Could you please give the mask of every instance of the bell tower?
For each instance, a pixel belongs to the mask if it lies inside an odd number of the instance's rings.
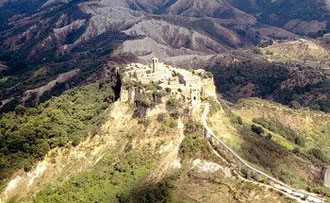
[[[159,69],[159,59],[158,58],[154,58],[152,59],[153,65],[152,63],[153,73],[158,73]]]

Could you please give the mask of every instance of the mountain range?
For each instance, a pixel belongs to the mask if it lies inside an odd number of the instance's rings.
[[[33,1],[28,3],[23,1],[2,0],[0,5],[0,9],[5,11],[1,16],[0,38],[2,58],[8,60],[24,60],[35,63],[61,61],[71,58],[80,59],[92,55],[96,57],[106,55],[114,51],[114,54],[132,54],[141,59],[149,59],[153,56],[157,56],[167,61],[174,62],[193,59],[208,60],[214,55],[226,53],[233,49],[253,47],[259,44],[262,40],[277,39],[291,39],[300,36],[317,36],[330,30],[330,16],[326,1],[320,0],[316,1],[306,0],[299,2],[292,0],[288,1],[252,0],[245,1],[233,0],[210,0],[206,1],[198,0],[159,0],[155,1],[119,0],[102,0],[98,1],[84,0],[49,0]]]
[[[0,0],[0,202],[287,202],[298,201],[321,202],[330,196],[330,127],[330,0]]]

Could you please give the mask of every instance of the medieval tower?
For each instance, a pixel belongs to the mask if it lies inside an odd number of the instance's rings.
[[[152,59],[153,63],[152,65],[153,73],[158,73],[159,69],[159,59],[158,58],[154,58]]]

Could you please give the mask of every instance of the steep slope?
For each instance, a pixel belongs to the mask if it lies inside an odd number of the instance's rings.
[[[180,144],[179,130],[172,128],[165,129],[157,121],[150,123],[146,126],[137,119],[132,119],[133,110],[128,105],[122,104],[117,102],[110,106],[106,120],[97,134],[88,138],[76,147],[60,148],[56,148],[50,151],[43,161],[40,163],[28,173],[20,171],[4,190],[1,201],[7,201],[13,197],[20,199],[23,197],[28,197],[25,201],[29,201],[34,198],[33,193],[38,192],[35,200],[40,201],[52,201],[58,198],[70,200],[77,198],[81,201],[91,199],[95,199],[111,201],[115,201],[117,194],[129,192],[129,188],[124,187],[134,187],[135,184],[147,176],[150,171],[156,168],[157,163]],[[80,182],[81,186],[90,187],[98,187],[97,184],[105,184],[105,182],[94,179],[89,175],[105,172],[105,170],[114,170],[113,173],[118,173],[108,177],[104,173],[104,178],[110,178],[109,182],[102,192],[113,190],[116,186],[116,190],[109,193],[94,193],[79,188],[71,184],[76,184],[80,176],[86,176],[86,182]],[[60,187],[67,187],[61,196],[57,196],[51,192],[56,190],[55,186]],[[166,165],[170,165],[173,160],[169,159]],[[160,145],[164,146],[163,152],[160,152]],[[70,192],[77,193],[70,196]],[[40,188],[45,189],[39,192]],[[127,129],[127,125],[132,127]],[[89,194],[93,196],[84,196]]]
[[[198,123],[190,118],[184,118],[184,126],[179,119],[177,127],[170,127],[155,118],[150,120],[147,125],[140,119],[133,119],[132,114],[135,110],[126,104],[116,102],[110,106],[107,119],[101,127],[100,131],[94,136],[87,139],[75,147],[57,148],[49,152],[45,159],[34,167],[27,173],[21,171],[17,173],[4,190],[1,196],[1,201],[36,202],[71,201],[120,201],[124,202],[167,201],[171,202],[195,200],[205,202],[212,202],[220,199],[224,201],[273,201],[290,202],[290,199],[275,191],[251,181],[243,179],[233,171],[231,164],[222,158],[214,155],[210,146],[201,135],[201,130]],[[128,124],[133,128],[127,128]],[[182,191],[189,191],[187,194]]]
[[[299,42],[286,42],[293,46],[281,46],[281,43],[272,45],[268,47],[261,49],[265,54],[243,53],[243,59],[239,60],[235,59],[229,59],[229,64],[223,62],[207,68],[214,76],[219,91],[225,99],[235,103],[242,98],[255,97],[276,101],[289,106],[294,101],[303,106],[316,110],[321,110],[329,113],[330,100],[329,87],[330,76],[326,65],[321,70],[322,64],[316,63],[316,61],[329,57],[320,49],[314,50],[307,44],[301,44]],[[291,61],[295,59],[302,60],[306,59],[307,63],[313,64],[315,68],[308,67],[306,64],[296,64]],[[274,49],[274,55],[268,52],[266,51]],[[302,55],[304,49],[306,55]],[[298,45],[300,48],[293,48]],[[282,54],[285,49],[286,54]],[[264,58],[265,56],[269,61]]]
[[[154,20],[145,20],[136,24],[129,29],[123,32],[129,35],[146,36],[138,40],[127,40],[115,51],[121,53],[132,53],[137,56],[146,60],[153,56],[158,56],[165,59],[171,57],[183,55],[197,55],[214,54],[228,50],[227,46],[223,46],[216,41],[203,35],[198,32],[163,21],[152,19]],[[154,30],[158,30],[158,32],[154,32]]]
[[[146,0],[142,1],[132,0],[109,0],[91,1],[87,0],[59,1],[34,1],[24,8],[20,2],[3,0],[0,5],[0,9],[4,11],[1,16],[0,43],[0,61],[4,61],[8,68],[0,72],[1,109],[8,111],[22,101],[23,94],[44,86],[53,81],[61,74],[65,74],[75,69],[81,70],[74,78],[73,84],[61,83],[63,87],[56,90],[57,86],[49,92],[47,97],[58,94],[69,88],[86,83],[103,74],[107,61],[113,60],[119,63],[135,61],[139,60],[143,62],[156,56],[171,64],[194,68],[206,66],[220,61],[225,63],[235,61],[241,53],[231,51],[238,49],[254,49],[257,44],[271,43],[273,39],[294,39],[307,35],[312,31],[314,37],[326,32],[329,19],[329,11],[324,9],[324,2],[318,1],[314,2],[306,0],[301,5],[291,1],[267,1],[211,0],[207,1],[195,0],[191,1],[183,0],[160,0],[154,1]],[[30,76],[44,66],[50,71],[40,79],[31,80]],[[290,44],[282,43],[285,51]],[[305,16],[303,11],[304,7],[309,8]],[[316,56],[315,60],[319,60],[324,54]]]
[[[293,0],[288,1],[278,0],[274,1],[270,0],[250,0],[246,1],[234,0],[230,0],[233,4],[242,10],[248,13],[257,17],[259,22],[265,24],[281,27],[298,34],[309,35],[316,35],[328,32],[330,24],[330,11],[328,5],[329,2],[326,0],[319,0],[315,1],[311,0],[305,0],[298,2]]]
[[[102,0],[97,2],[91,1],[44,1],[32,4],[31,8],[25,8],[19,7],[17,1],[3,1],[1,5],[2,9],[8,12],[3,20],[5,27],[0,31],[1,45],[1,52],[11,54],[22,48],[16,55],[9,58],[32,61],[39,62],[68,59],[73,56],[77,57],[81,55],[85,56],[93,50],[81,50],[91,44],[93,40],[102,41],[113,41],[127,39],[122,36],[115,35],[113,31],[126,31],[139,22],[153,18],[154,21],[167,21],[167,26],[174,27],[168,30],[168,35],[175,35],[176,26],[183,27],[180,29],[191,29],[191,32],[197,32],[209,41],[216,41],[215,45],[228,48],[247,47],[257,44],[261,39],[276,38],[291,38],[297,36],[285,30],[288,30],[298,34],[309,34],[308,29],[312,31],[326,31],[330,13],[323,9],[320,2],[306,1],[301,5],[279,1],[274,2],[266,1],[247,2],[220,0],[204,1],[198,0],[188,1],[184,0],[168,1],[163,0],[155,1],[140,1],[128,0],[124,1],[112,0]],[[148,31],[144,36],[158,42],[159,38],[152,38],[157,32],[154,27],[139,23],[139,26]],[[302,15],[302,8],[306,6],[311,9],[307,13],[316,15]],[[174,51],[180,44],[173,45],[174,41],[168,48]],[[223,53],[226,49],[217,49],[210,53]],[[185,36],[185,41],[194,41],[193,36]],[[109,50],[103,47],[99,47],[105,54],[109,54]],[[200,53],[211,54],[201,46]],[[73,55],[68,58],[62,56],[68,54]],[[104,37],[111,30],[111,36]],[[6,54],[2,54],[2,58],[6,58]],[[303,27],[310,27],[303,31]],[[158,49],[162,49],[162,45],[159,45]],[[287,11],[283,8],[292,8]],[[112,44],[109,49],[115,48]],[[165,37],[165,32],[161,38]],[[192,51],[200,47],[195,47]]]
[[[224,109],[213,113],[209,120],[211,126],[214,133],[244,159],[257,168],[298,189],[302,189],[323,195],[324,196],[330,196],[329,191],[324,185],[324,171],[329,163],[329,149],[326,143],[327,135],[329,129],[327,120],[329,116],[325,113],[313,112],[306,110],[293,110],[275,103],[271,103],[258,99],[251,99],[243,101],[232,108],[227,107],[223,104]],[[254,175],[247,171],[247,176]],[[300,124],[304,125],[303,128]]]
[[[104,80],[77,90],[72,90],[57,98],[54,98],[37,108],[17,108],[15,113],[7,113],[1,121],[1,139],[5,141],[7,151],[1,148],[0,158],[1,174],[8,177],[2,180],[0,202],[54,202],[58,201],[103,202],[146,202],[167,201],[171,202],[192,201],[212,202],[220,199],[224,201],[255,201],[259,202],[270,201],[289,202],[292,197],[261,183],[254,179],[244,178],[239,166],[225,154],[217,155],[203,136],[203,128],[201,122],[201,102],[210,102],[212,106],[212,114],[223,113],[222,106],[216,102],[215,89],[212,77],[202,70],[191,71],[165,66],[160,67],[160,71],[178,71],[169,78],[155,74],[143,75],[136,77],[129,73],[136,71],[142,74],[146,67],[139,64],[132,64],[124,68],[118,69],[122,77],[121,98],[115,102],[108,104],[114,85]],[[173,92],[181,85],[181,93],[171,95],[168,91],[161,94],[159,89],[154,88],[156,84],[162,87],[162,83],[143,83],[134,85],[134,81],[144,81],[146,76],[156,81],[168,80],[172,84],[163,84]],[[38,117],[33,122],[38,122],[36,130],[25,123],[11,123],[12,119],[19,120],[34,116]],[[195,96],[192,103],[179,96],[192,93],[183,87],[195,90]],[[39,136],[48,138],[32,140],[35,130]],[[38,108],[44,108],[45,115],[37,115]],[[18,129],[12,134],[8,132],[14,124]],[[45,129],[39,127],[48,122],[54,123]],[[196,87],[190,86],[194,77],[196,81]],[[86,104],[80,104],[85,98]],[[83,110],[78,111],[71,108],[78,108]],[[13,161],[7,157],[16,157]],[[180,75],[181,80],[174,80]],[[26,135],[30,140],[23,140]],[[14,165],[7,165],[10,160]],[[101,94],[96,96],[89,92]],[[55,104],[59,109],[53,110]],[[59,123],[69,121],[66,125]],[[127,97],[133,93],[135,97]],[[27,133],[26,128],[32,128]],[[56,124],[61,124],[61,129]]]
[[[65,54],[69,54],[85,52],[79,49],[79,45],[86,43],[90,44],[92,40],[106,33],[110,30],[123,31],[128,29],[138,22],[143,21],[151,17],[155,17],[154,20],[169,21],[167,26],[174,27],[168,31],[173,37],[175,33],[169,31],[175,30],[175,22],[179,16],[182,22],[179,26],[201,32],[204,38],[217,41],[216,45],[222,47],[225,45],[232,48],[255,44],[257,41],[254,36],[258,28],[256,18],[243,12],[236,8],[226,1],[200,1],[196,0],[187,2],[183,0],[177,1],[159,1],[155,2],[145,1],[142,2],[132,1],[103,0],[98,2],[88,1],[78,1],[60,2],[48,1],[42,6],[36,6],[40,10],[32,9],[22,15],[17,15],[6,22],[9,27],[1,32],[1,51],[11,53],[23,47],[22,53],[18,54],[21,59],[34,59],[38,62],[45,60],[52,60],[59,59]],[[192,26],[196,18],[203,19],[212,24],[209,26],[201,24],[196,27]],[[149,30],[149,33],[144,33],[148,37],[154,40],[159,40],[152,37],[157,31],[153,28],[149,28],[144,25],[144,29]],[[3,10],[11,6],[7,3],[3,3]],[[193,36],[187,36],[185,40],[194,41]],[[111,40],[124,39],[117,36],[112,36]],[[170,48],[174,49],[180,45],[171,44]],[[287,33],[283,37],[291,37],[295,35]],[[205,53],[210,53],[201,47],[200,52]],[[110,40],[108,38],[99,38],[98,41]],[[221,49],[215,53],[221,53],[225,50]],[[255,30],[251,29],[247,30],[248,27],[255,27]],[[50,59],[51,54],[56,54]],[[244,34],[239,32],[246,30]]]
[[[293,41],[286,41],[278,43],[275,43],[271,45],[261,49],[266,56],[269,60],[280,61],[285,61],[302,64],[306,64],[312,67],[320,67],[326,69],[330,67],[330,50],[325,46],[317,40],[312,40],[301,39]]]

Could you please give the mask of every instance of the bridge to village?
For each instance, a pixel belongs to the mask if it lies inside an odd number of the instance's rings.
[[[211,105],[207,104],[204,107],[203,113],[201,117],[201,120],[203,125],[206,138],[214,145],[212,146],[216,146],[218,145],[223,147],[215,149],[220,151],[224,147],[228,152],[234,156],[237,161],[250,170],[255,172],[260,175],[275,183],[279,185],[271,184],[269,185],[274,188],[282,191],[287,194],[291,196],[294,196],[302,200],[306,200],[310,202],[319,203],[324,203],[325,199],[314,194],[295,189],[288,185],[267,174],[264,172],[254,167],[248,163],[242,158],[232,149],[226,144],[217,136],[216,136],[210,128],[207,123],[207,116],[209,112],[210,106]]]

